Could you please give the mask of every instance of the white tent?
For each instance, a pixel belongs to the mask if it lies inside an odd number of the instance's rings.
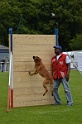
[[[82,52],[78,52],[78,69],[81,73],[82,75]]]
[[[68,54],[69,58],[70,56],[71,62],[71,67],[72,69],[75,68],[79,71],[82,76],[82,51],[71,51],[69,52],[65,52],[63,53]]]

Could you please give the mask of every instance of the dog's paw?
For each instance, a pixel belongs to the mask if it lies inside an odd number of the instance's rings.
[[[51,94],[53,97],[53,91],[52,89]]]
[[[53,91],[51,95],[53,96]]]
[[[32,72],[28,71],[29,74],[32,74],[30,73]]]

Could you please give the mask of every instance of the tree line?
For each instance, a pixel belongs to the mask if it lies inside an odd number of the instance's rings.
[[[58,39],[59,43],[63,48],[65,50],[82,50],[82,0],[68,0],[70,1],[62,0],[13,0],[0,0],[0,44],[2,44],[8,46],[8,33],[9,27],[12,27],[13,29],[13,33],[16,34],[54,34],[54,29],[57,28],[58,28],[59,32],[59,36]],[[53,13],[54,15],[51,14]]]

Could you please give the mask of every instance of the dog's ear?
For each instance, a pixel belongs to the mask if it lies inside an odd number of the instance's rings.
[[[36,56],[33,56],[33,60],[35,57]]]

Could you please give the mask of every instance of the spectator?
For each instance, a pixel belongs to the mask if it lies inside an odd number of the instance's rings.
[[[3,60],[5,59],[1,60],[2,64],[2,72],[4,72],[4,70],[5,60]]]

